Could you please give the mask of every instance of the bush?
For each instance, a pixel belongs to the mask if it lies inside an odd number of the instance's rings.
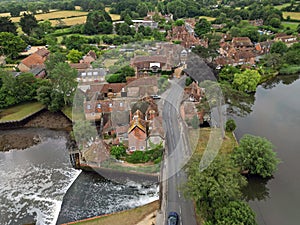
[[[231,132],[235,130],[236,128],[236,124],[234,120],[233,119],[229,119],[228,121],[227,119],[226,126],[226,130],[227,132]]]

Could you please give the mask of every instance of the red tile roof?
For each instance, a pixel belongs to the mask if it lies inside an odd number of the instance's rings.
[[[39,55],[40,54],[34,53],[33,54],[27,57],[21,61],[21,63],[30,68],[31,68],[35,66],[42,65],[45,61],[46,59]]]

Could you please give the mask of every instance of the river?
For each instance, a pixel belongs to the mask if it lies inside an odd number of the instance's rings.
[[[266,180],[255,178],[250,179],[249,185],[246,191],[246,197],[249,201],[250,205],[255,211],[257,216],[258,225],[293,225],[300,224],[300,213],[299,209],[300,195],[300,166],[299,162],[300,158],[300,98],[300,83],[299,76],[278,77],[266,85],[258,87],[255,96],[255,101],[250,114],[245,117],[235,117],[237,128],[236,133],[238,140],[246,133],[264,137],[270,140],[275,146],[275,150],[282,161],[272,179]]]
[[[0,152],[0,225],[19,225],[36,221],[36,225],[52,225],[63,222],[67,222],[113,212],[138,206],[145,204],[158,198],[157,188],[155,185],[146,187],[135,183],[119,184],[108,181],[104,179],[97,174],[91,173],[86,173],[72,168],[69,160],[69,156],[66,147],[67,138],[65,132],[45,129],[28,129],[29,133],[35,132],[42,138],[39,144],[23,150],[12,150],[8,152]],[[27,128],[22,130],[22,132],[27,132]]]

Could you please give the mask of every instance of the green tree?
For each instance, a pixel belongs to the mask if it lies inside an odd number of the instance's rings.
[[[16,26],[11,20],[9,17],[0,17],[0,32],[8,32],[12,33],[16,35],[17,33],[16,29],[17,30]]]
[[[77,50],[81,50],[81,49],[83,45],[88,43],[88,42],[87,38],[84,37],[80,35],[71,35],[65,38],[64,42],[66,46],[69,50],[75,49]]]
[[[5,32],[0,32],[0,55],[6,55],[6,56],[14,59],[18,57],[19,53],[19,52],[24,51],[25,47],[26,49],[26,44],[19,36],[15,36],[13,33]]]
[[[73,49],[71,50],[70,50],[67,56],[68,60],[72,62],[73,63],[78,63],[81,58],[82,58],[83,54],[83,53],[77,50]]]
[[[106,28],[109,26],[111,28],[108,24],[112,24],[112,20],[110,16],[105,10],[100,10],[102,11],[93,11],[88,14],[86,22],[84,26],[84,33],[90,35],[96,34],[104,31],[105,30],[105,32],[104,33],[108,31],[107,28],[103,30],[104,26]],[[110,30],[111,32],[112,30],[112,29]],[[102,23],[105,22],[107,23]]]
[[[181,26],[185,24],[184,20],[180,19],[179,19],[174,22],[175,26]]]
[[[234,120],[232,119],[230,119],[226,121],[226,128],[225,128],[227,132],[231,132],[235,130],[236,128],[236,124]]]
[[[201,37],[207,33],[210,32],[211,28],[211,25],[209,21],[206,20],[208,19],[202,18],[196,23],[195,28],[195,33],[200,37]]]
[[[239,224],[244,225],[257,225],[257,223],[255,219],[255,214],[248,204],[242,201],[231,201],[226,206],[219,208],[215,211],[214,219],[215,223],[212,224],[219,225],[235,225]]]
[[[269,21],[269,25],[275,28],[280,28],[281,26],[281,20],[278,18],[273,18]]]
[[[240,167],[242,171],[249,171],[250,174],[256,174],[262,176],[263,178],[272,176],[273,172],[277,169],[277,167],[279,160],[276,155],[276,154],[273,150],[274,147],[271,142],[264,138],[247,134],[241,138],[238,148],[234,149],[232,157],[236,165]]]
[[[116,159],[120,159],[121,156],[125,156],[126,154],[126,149],[124,145],[121,145],[117,146],[112,146],[110,152],[110,154],[116,157]]]
[[[277,69],[279,69],[281,66],[283,62],[282,57],[280,54],[276,53],[272,53],[265,55],[263,59],[264,61],[264,65],[265,65],[272,68]]]
[[[31,35],[33,30],[38,27],[38,23],[34,15],[32,14],[28,14],[24,13],[21,17],[19,23],[22,29],[22,31],[28,35]]]
[[[77,143],[81,145],[92,139],[95,139],[97,136],[97,132],[96,128],[90,121],[84,120],[79,120],[74,124],[73,129],[74,135]]]
[[[76,77],[77,79],[77,72],[76,70],[71,68],[68,63],[63,62],[59,62],[50,73],[49,75],[49,79],[50,79],[53,86],[53,91],[62,94],[64,104],[67,105],[71,104],[72,102],[73,97],[76,90],[77,84]]]
[[[66,57],[65,54],[59,53],[61,52],[57,52],[55,53],[51,53],[49,57],[45,62],[46,70],[48,73],[52,73],[50,72],[55,68],[57,64],[61,62],[65,62],[66,61]]]
[[[276,42],[272,44],[270,49],[270,53],[276,53],[282,55],[287,52],[288,48],[286,44],[281,41],[277,41],[279,42]]]
[[[261,76],[258,71],[246,69],[246,70],[240,73],[238,73],[234,75],[234,79],[232,84],[234,88],[240,91],[247,92],[255,92],[257,86],[260,81],[261,77]]]
[[[241,187],[246,185],[246,179],[240,175],[232,163],[231,160],[222,155],[218,155],[210,165],[204,170],[200,172],[199,163],[202,156],[195,156],[190,162],[187,167],[188,179],[185,188],[185,194],[193,199],[196,203],[197,208],[199,209],[202,217],[206,220],[212,220],[214,217],[214,213],[216,210],[225,206],[231,201],[241,198]]]

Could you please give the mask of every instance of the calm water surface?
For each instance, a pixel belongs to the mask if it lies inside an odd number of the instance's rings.
[[[268,138],[275,146],[275,150],[282,161],[273,179],[265,180],[252,179],[248,188],[248,198],[251,206],[256,212],[259,225],[295,225],[300,224],[300,130],[300,83],[299,76],[283,77],[277,80],[272,85],[268,85],[268,89],[261,86],[257,88],[256,97],[252,113],[246,117],[242,118],[241,117],[235,118],[238,128],[235,132],[238,138],[247,133]]]

